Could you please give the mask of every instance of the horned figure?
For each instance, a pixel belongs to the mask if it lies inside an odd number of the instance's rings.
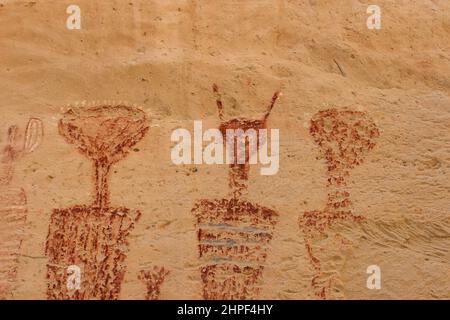
[[[226,143],[234,149],[233,158],[229,165],[229,196],[221,199],[203,199],[197,202],[192,210],[196,219],[199,254],[204,264],[201,269],[201,277],[203,284],[203,298],[208,299],[255,299],[260,291],[259,283],[267,256],[268,246],[273,236],[273,231],[278,219],[278,213],[273,210],[251,202],[246,199],[250,165],[249,160],[252,155],[249,146],[249,140],[239,141],[239,137],[233,135],[234,143]],[[267,120],[280,94],[279,91],[275,93],[262,119],[256,120],[241,118],[235,118],[225,122],[223,103],[217,85],[213,87],[221,123],[219,128],[225,141],[230,138],[226,136],[229,129],[256,130],[265,129],[267,125]],[[245,148],[245,161],[240,164],[237,158],[239,148]],[[261,139],[258,139],[257,149],[261,147]]]
[[[2,162],[3,171],[0,178],[0,259],[2,262],[0,270],[0,299],[6,298],[13,292],[17,271],[18,259],[22,242],[24,238],[24,230],[27,212],[27,203],[24,188],[12,186],[14,167],[17,161],[24,156],[31,153],[40,145],[43,135],[43,126],[41,120],[35,118],[31,118],[28,123],[23,135],[15,124],[8,128],[7,135],[7,140],[6,145],[3,149],[1,162]],[[19,138],[23,136],[21,140]]]

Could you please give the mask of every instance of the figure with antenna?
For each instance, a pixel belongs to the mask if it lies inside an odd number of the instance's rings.
[[[201,199],[193,206],[192,213],[196,219],[199,255],[202,260],[201,277],[203,284],[203,299],[256,299],[260,291],[259,283],[267,256],[269,243],[272,239],[274,228],[278,220],[278,212],[249,201],[247,192],[250,166],[249,160],[251,156],[249,143],[246,139],[244,143],[245,153],[245,162],[240,164],[236,156],[238,152],[231,152],[235,156],[229,165],[229,193],[227,197],[220,199]],[[225,120],[222,98],[217,85],[213,84],[213,89],[221,123],[219,129],[225,141],[227,129],[240,129],[245,131],[251,129],[258,131],[267,127],[267,120],[281,93],[275,91],[270,104],[262,119],[234,118],[230,120]],[[261,139],[257,139],[257,148],[261,148]],[[230,144],[237,151],[238,143],[234,143]],[[237,137],[233,136],[234,142],[237,142]]]

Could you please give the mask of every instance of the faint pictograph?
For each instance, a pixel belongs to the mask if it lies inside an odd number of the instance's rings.
[[[161,292],[161,287],[166,277],[169,273],[169,271],[163,267],[159,267],[155,266],[150,270],[143,270],[139,273],[138,278],[140,280],[145,284],[146,288],[146,293],[145,300],[158,300]]]
[[[321,210],[307,211],[299,219],[300,227],[303,233],[306,249],[311,263],[314,269],[314,276],[312,280],[312,285],[315,295],[321,298],[328,298],[335,294],[340,295],[340,283],[336,268],[339,263],[336,258],[340,249],[344,250],[346,246],[350,245],[349,241],[339,233],[333,234],[329,229],[339,221],[346,221],[361,222],[364,217],[354,215],[347,184],[351,170],[362,163],[366,154],[374,148],[376,140],[379,136],[379,131],[377,127],[367,114],[358,111],[348,110],[339,111],[334,108],[317,112],[311,119],[310,133],[315,142],[319,146],[321,155],[325,158],[327,166],[327,184],[328,194],[325,208]]]
[[[204,264],[201,270],[201,277],[203,285],[203,299],[256,299],[260,291],[259,281],[263,271],[268,251],[268,246],[273,236],[273,231],[278,219],[278,212],[246,200],[250,165],[248,159],[252,156],[249,152],[248,141],[244,141],[245,145],[240,147],[235,136],[235,141],[226,145],[234,148],[234,156],[238,154],[237,149],[241,147],[245,149],[245,160],[243,164],[239,164],[236,158],[229,166],[229,196],[221,199],[202,199],[194,205],[192,212],[196,219],[199,255]],[[213,88],[221,122],[220,129],[225,142],[227,129],[257,130],[266,128],[268,118],[279,96],[278,91],[274,94],[271,102],[261,121],[242,118],[236,118],[226,121],[224,119],[223,103],[217,86],[214,84]],[[261,147],[261,141],[258,141],[258,147]]]
[[[78,205],[63,209],[54,209],[51,217],[46,246],[46,253],[49,259],[47,271],[48,285],[47,295],[49,299],[117,299],[120,292],[121,285],[126,269],[125,261],[128,249],[128,237],[141,213],[125,207],[111,207],[108,182],[111,166],[125,157],[130,149],[145,136],[148,129],[147,118],[144,112],[137,108],[119,104],[105,104],[86,108],[71,108],[65,112],[59,123],[59,133],[70,143],[75,145],[80,152],[92,160],[94,164],[93,179],[95,183],[93,204],[87,205]],[[67,266],[76,265],[82,269],[80,289],[67,290]]]
[[[3,147],[1,161],[2,170],[0,178],[0,259],[1,263],[0,274],[0,299],[6,298],[11,293],[14,288],[17,273],[18,261],[22,242],[25,236],[24,231],[27,215],[27,201],[25,192],[23,188],[13,185],[14,168],[18,160],[25,155],[31,153],[41,144],[43,137],[43,125],[41,119],[31,118],[23,134],[16,125],[12,126],[7,130],[7,136],[6,145]]]

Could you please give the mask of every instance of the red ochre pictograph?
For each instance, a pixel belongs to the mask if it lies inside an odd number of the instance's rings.
[[[141,109],[121,104],[104,104],[90,107],[70,108],[59,122],[59,133],[64,136],[67,142],[76,146],[80,152],[92,160],[94,164],[94,172],[93,179],[95,183],[93,204],[87,205],[78,205],[63,209],[54,209],[51,217],[46,245],[46,253],[48,257],[47,274],[48,284],[47,293],[48,299],[118,299],[126,268],[125,261],[128,249],[128,237],[141,213],[137,210],[132,210],[125,207],[110,207],[108,179],[112,165],[125,157],[133,146],[143,138],[148,130],[147,117]],[[79,289],[67,288],[67,268],[72,265],[78,266],[81,271],[81,284]]]
[[[278,219],[278,213],[271,209],[259,205],[246,200],[247,186],[249,174],[249,146],[247,140],[245,147],[245,163],[239,165],[236,157],[237,139],[235,136],[235,154],[234,163],[229,164],[229,183],[230,193],[228,198],[210,200],[206,199],[199,200],[194,206],[192,212],[196,219],[199,255],[204,263],[201,269],[201,275],[204,299],[255,299],[260,291],[259,283],[267,256],[269,244],[273,236],[273,231]],[[223,104],[217,85],[213,85],[215,96],[221,122],[220,130],[226,142],[226,129],[253,129],[257,130],[266,128],[267,120],[274,105],[279,96],[278,91],[273,95],[272,100],[266,112],[261,120],[253,120],[242,118],[235,118],[228,121],[224,120]]]
[[[141,270],[137,278],[142,281],[146,286],[146,293],[145,300],[158,300],[160,295],[161,287],[166,277],[170,272],[163,267],[159,267],[155,266],[150,270]]]
[[[14,165],[21,157],[32,152],[41,144],[43,136],[43,129],[42,120],[32,117],[29,121],[24,134],[22,134],[17,126],[10,126],[7,132],[7,142],[2,151],[2,156],[1,160],[2,172],[0,178],[0,259],[1,263],[0,274],[0,299],[4,299],[9,298],[15,288],[20,251],[23,239],[25,235],[24,231],[28,210],[26,196],[24,189],[13,185]],[[23,139],[19,143],[19,137]]]
[[[363,216],[354,215],[347,185],[347,180],[352,169],[362,163],[365,155],[374,148],[376,140],[380,134],[374,122],[363,112],[348,110],[327,109],[316,113],[311,120],[310,132],[315,142],[319,146],[321,154],[325,159],[327,164],[327,186],[328,192],[326,205],[324,209],[304,212],[299,221],[300,227],[303,232],[306,249],[311,263],[314,269],[314,276],[311,283],[316,296],[323,299],[330,298],[334,292],[339,291],[339,280],[336,273],[336,266],[333,262],[333,256],[340,247],[348,244],[348,240],[338,234],[331,236],[330,227],[340,221],[350,221],[358,223],[364,220]],[[323,260],[331,262],[329,268],[324,266]]]

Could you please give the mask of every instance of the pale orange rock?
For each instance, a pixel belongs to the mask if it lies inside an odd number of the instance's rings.
[[[0,0],[0,80],[1,86],[0,151],[9,150],[1,163],[1,170],[11,167],[9,128],[17,126],[16,149],[22,149],[28,119],[40,119],[45,132],[36,149],[13,162],[13,175],[4,175],[0,188],[0,297],[7,299],[86,298],[141,299],[145,298],[174,299],[216,298],[227,292],[226,298],[253,297],[264,299],[449,299],[450,200],[450,74],[448,1],[376,1],[381,9],[381,30],[367,29],[367,5],[358,0],[338,1],[232,1],[113,1],[79,1],[75,2],[81,9],[81,30],[70,30],[66,28],[67,4],[57,0],[28,2]],[[192,131],[194,120],[202,120],[205,128],[220,128],[212,83],[220,88],[224,119],[262,119],[274,92],[283,92],[268,120],[267,128],[280,129],[280,167],[277,175],[260,176],[261,165],[250,165],[244,201],[263,219],[244,210],[239,217],[267,228],[257,236],[240,226],[222,232],[198,223],[198,216],[191,211],[199,199],[229,199],[228,169],[226,165],[174,165],[171,160],[171,133],[179,127]],[[108,105],[138,107],[147,118],[148,132],[117,161],[109,167],[99,166],[96,174],[92,162],[60,133],[57,125],[65,112],[78,102],[80,107]],[[328,179],[340,179],[342,171],[329,173],[330,159],[311,130],[324,113],[337,114],[336,121],[348,121],[346,110],[363,117],[378,133],[370,149],[346,139],[340,154],[362,147],[364,162],[346,169],[345,188],[328,183]],[[218,255],[224,259],[231,251],[216,244],[239,243],[252,244],[233,252],[234,266],[222,266],[201,272]],[[66,290],[69,264],[80,265],[80,293]],[[381,267],[381,289],[367,289],[368,266]],[[170,271],[156,292],[160,277],[140,278],[141,270],[155,272],[150,265]],[[216,209],[217,220],[234,217]],[[95,189],[95,184],[102,185],[107,170],[108,188]],[[90,248],[93,243],[104,243],[103,250]],[[205,296],[205,282],[214,288]],[[341,132],[327,136],[329,144]],[[40,137],[36,130],[28,137]]]

